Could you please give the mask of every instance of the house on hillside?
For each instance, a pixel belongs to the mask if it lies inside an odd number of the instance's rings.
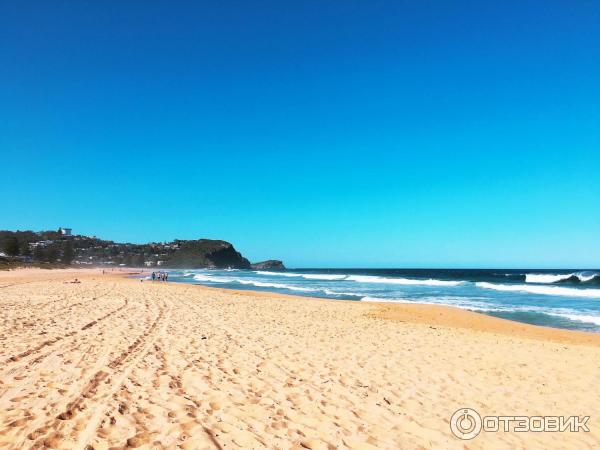
[[[72,229],[70,228],[66,228],[60,227],[58,231],[62,234],[61,235],[67,236],[71,236],[72,234]]]

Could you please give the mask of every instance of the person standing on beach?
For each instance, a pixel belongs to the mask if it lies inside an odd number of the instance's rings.
[[[156,276],[155,272],[152,272],[151,277],[153,282],[154,281],[155,281]]]

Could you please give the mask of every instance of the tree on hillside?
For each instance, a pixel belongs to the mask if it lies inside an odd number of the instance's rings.
[[[38,245],[35,248],[33,256],[34,260],[41,262],[46,260],[46,253],[45,249],[42,246]]]
[[[9,237],[4,241],[3,250],[8,256],[17,256],[19,253],[19,243],[16,237]]]
[[[48,248],[46,255],[46,260],[51,263],[52,263],[56,262],[58,258],[60,253],[58,248],[56,246],[52,246]]]
[[[28,242],[23,242],[20,247],[20,254],[23,256],[31,256],[31,251]]]
[[[74,256],[73,246],[71,241],[69,239],[64,245],[62,257],[62,262],[67,265],[69,265],[72,263]]]
[[[134,260],[134,265],[137,267],[144,267],[144,257],[141,253],[139,256],[138,254]]]

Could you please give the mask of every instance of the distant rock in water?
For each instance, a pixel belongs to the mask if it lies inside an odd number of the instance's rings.
[[[191,269],[202,268],[226,268],[247,269],[251,268],[250,262],[237,251],[230,242],[219,240],[199,239],[201,240],[193,240],[179,241],[179,248],[165,261],[164,266],[172,268],[187,268]]]
[[[285,270],[285,267],[282,261],[278,260],[268,260],[251,264],[251,268],[254,270],[264,270],[268,271],[270,270],[274,271]]]

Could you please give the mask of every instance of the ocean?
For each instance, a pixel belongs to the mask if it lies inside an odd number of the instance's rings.
[[[169,270],[169,281],[214,286],[223,288],[265,291],[342,300],[448,305],[520,322],[560,328],[600,332],[600,270],[523,270],[483,269],[473,270],[451,269],[296,269],[279,272],[240,270]]]

